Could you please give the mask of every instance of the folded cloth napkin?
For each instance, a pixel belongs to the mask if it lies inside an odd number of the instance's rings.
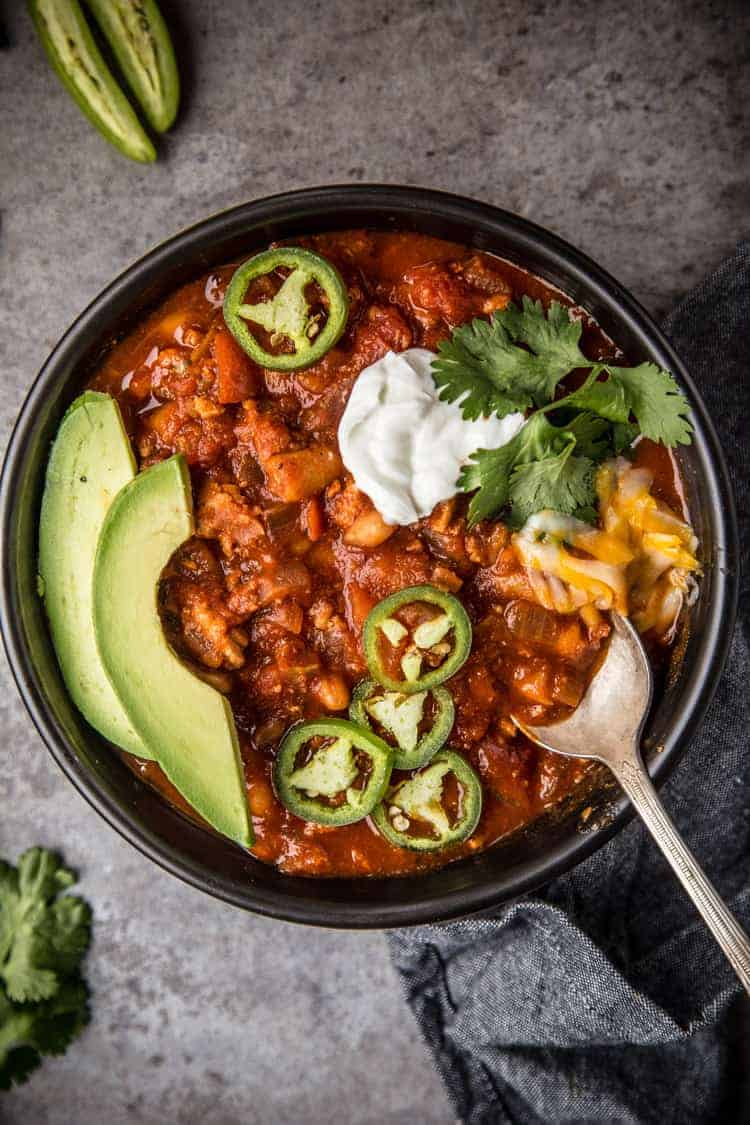
[[[727,962],[640,823],[632,823],[593,856],[540,892],[498,910],[495,917],[390,933],[391,953],[408,998],[460,1118],[472,1125],[501,1122],[548,1125],[606,1122],[693,1125],[750,1121],[750,1008]],[[748,632],[748,576],[744,576],[738,623],[726,672],[702,728],[661,793],[668,810],[724,898],[745,926],[750,925],[750,643]],[[720,433],[737,495],[744,560],[750,548],[748,357],[750,353],[750,245],[749,241],[675,309],[665,327],[697,382]]]

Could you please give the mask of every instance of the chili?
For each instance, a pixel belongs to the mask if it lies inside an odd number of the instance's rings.
[[[458,671],[469,656],[472,640],[471,624],[465,609],[455,597],[431,585],[420,585],[406,588],[384,599],[373,608],[365,621],[363,639],[366,660],[372,677],[388,689],[409,694],[428,690],[442,683]],[[402,620],[408,610],[425,603],[443,612],[414,624]],[[395,661],[404,678],[398,678],[392,673]],[[425,661],[428,666],[428,671],[422,671]]]
[[[173,557],[160,584],[159,608],[170,642],[192,668],[229,696],[239,733],[256,839],[252,854],[291,876],[380,877],[427,871],[490,847],[567,799],[584,808],[598,776],[589,763],[548,754],[513,729],[511,713],[532,724],[554,722],[577,704],[599,659],[610,626],[602,614],[563,614],[542,608],[500,522],[467,529],[464,496],[439,505],[431,516],[379,540],[352,542],[351,527],[371,510],[344,470],[331,484],[338,426],[351,386],[361,371],[386,353],[415,346],[436,350],[451,328],[526,295],[545,304],[565,297],[510,262],[416,233],[358,231],[325,233],[294,242],[346,267],[352,308],[340,343],[321,362],[302,371],[278,374],[260,369],[236,343],[246,361],[222,354],[231,334],[223,322],[221,304],[237,264],[212,268],[169,295],[103,354],[93,386],[118,398],[142,468],[180,451],[190,460],[198,535]],[[392,846],[368,818],[334,830],[294,817],[279,800],[272,777],[278,744],[293,722],[346,713],[346,693],[368,675],[362,643],[362,623],[379,600],[403,587],[427,583],[449,590],[469,609],[473,630],[472,655],[445,686],[454,698],[456,717],[448,745],[465,756],[483,780],[481,823],[463,844],[431,851]],[[681,478],[672,451],[643,439],[633,450],[635,465],[654,475],[654,495],[684,515]],[[196,815],[154,763],[125,755],[126,765],[187,815]],[[616,347],[585,314],[582,341],[586,356],[623,362]],[[660,679],[668,665],[669,647],[657,635],[647,639]],[[247,296],[248,303],[276,290],[281,279],[258,279]],[[438,610],[425,605],[395,616],[409,625]],[[274,487],[290,452],[294,454],[282,500]],[[382,640],[383,655],[400,678],[399,653]],[[456,780],[445,778],[446,797],[456,798]],[[426,702],[423,727],[432,717]]]
[[[370,814],[383,797],[390,778],[393,761],[393,749],[373,733],[341,718],[303,723],[292,728],[283,739],[275,759],[273,775],[278,796],[288,810],[304,820],[328,826],[338,826],[355,823]]]
[[[318,254],[298,247],[281,247],[259,253],[247,261],[236,270],[227,289],[223,305],[225,322],[239,344],[259,366],[275,370],[295,370],[312,365],[330,350],[340,337],[346,325],[348,314],[348,294],[344,281],[333,265]],[[244,303],[249,287],[256,279],[270,278],[281,267],[289,270],[277,292],[270,299],[251,304]],[[247,321],[265,330],[272,346],[285,339],[294,347],[293,352],[272,352],[267,349],[250,330]],[[313,282],[322,290],[323,311],[317,311],[305,292]],[[325,312],[325,325],[320,326]]]
[[[394,740],[394,769],[411,770],[426,765],[447,740],[454,724],[455,710],[452,696],[445,688],[438,686],[428,691],[410,694],[388,691],[371,678],[360,682],[354,690],[349,710],[350,719],[361,726],[372,727],[387,741]],[[423,729],[426,717],[428,721],[427,729]]]
[[[482,789],[480,779],[464,757],[449,749],[444,749],[437,754],[429,764],[391,789],[373,813],[373,820],[380,833],[394,846],[421,851],[437,850],[466,840],[476,829],[481,814],[482,802]],[[446,806],[445,778],[452,773],[460,790],[454,816]],[[415,833],[409,830],[415,827],[428,830]]]

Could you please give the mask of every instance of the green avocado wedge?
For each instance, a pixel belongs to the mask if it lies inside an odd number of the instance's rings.
[[[41,42],[58,76],[81,110],[106,139],[125,155],[142,163],[150,163],[156,160],[156,150],[140,123],[132,106],[118,85],[99,51],[77,0],[28,0],[28,7]]]
[[[190,477],[184,458],[178,454],[141,472],[118,495],[108,512],[99,540],[94,569],[93,598],[94,627],[102,663],[119,698],[137,732],[173,784],[198,813],[218,832],[249,848],[253,841],[238,739],[230,706],[225,697],[191,673],[172,651],[164,634],[157,606],[159,576],[172,554],[194,531]]]
[[[176,119],[180,93],[178,70],[170,35],[155,0],[85,0],[110,47],[130,87],[141,106],[151,126],[160,133],[169,129]]]
[[[135,476],[136,464],[117,403],[109,395],[88,391],[75,400],[62,420],[48,462],[40,517],[38,570],[53,641],[68,693],[89,723],[110,741],[143,759],[151,757],[133,728],[106,675],[97,650],[92,617],[92,585],[96,547],[105,516],[117,492]]]

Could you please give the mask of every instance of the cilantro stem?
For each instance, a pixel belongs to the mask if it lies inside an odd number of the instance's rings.
[[[582,384],[576,390],[569,392],[560,399],[554,400],[534,411],[527,421],[536,414],[546,414],[566,405],[572,399],[588,388],[592,383],[596,381],[601,373],[608,369],[608,365],[604,363],[597,363],[592,365],[591,370]]]

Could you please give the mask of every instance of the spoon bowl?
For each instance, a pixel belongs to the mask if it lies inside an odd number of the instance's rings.
[[[578,706],[568,719],[546,726],[527,725],[514,717],[514,722],[532,741],[551,751],[573,757],[598,760],[613,768],[632,752],[631,747],[639,738],[653,697],[653,677],[650,664],[637,632],[628,619],[618,614],[612,614],[612,632],[605,657]]]

